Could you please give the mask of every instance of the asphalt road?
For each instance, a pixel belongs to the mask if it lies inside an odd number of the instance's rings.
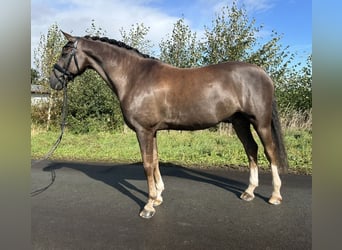
[[[31,228],[33,249],[170,249],[174,250],[185,249],[311,249],[312,233],[311,207],[312,193],[310,176],[282,175],[283,188],[282,189],[283,203],[278,206],[268,205],[267,200],[272,191],[271,177],[269,173],[260,173],[260,185],[256,190],[256,198],[249,203],[238,198],[247,185],[249,173],[222,169],[191,169],[169,164],[161,164],[161,170],[166,188],[163,194],[164,202],[151,220],[145,220],[138,216],[147,198],[147,185],[141,164],[119,165],[107,163],[54,162],[44,161],[33,165],[31,169],[33,191],[46,186],[51,182],[49,169],[54,169],[56,174],[55,181],[48,189],[31,198]]]

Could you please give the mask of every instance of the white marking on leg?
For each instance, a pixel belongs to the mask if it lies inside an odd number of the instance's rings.
[[[272,177],[273,180],[272,181],[274,189],[274,191],[278,192],[280,194],[281,181],[279,175],[278,171],[278,167],[275,165],[271,165]]]
[[[272,175],[273,179],[272,183],[273,185],[273,192],[271,197],[269,201],[272,204],[277,205],[281,203],[282,199],[282,197],[280,193],[281,181],[278,173],[278,169],[276,165],[273,165],[271,164]]]
[[[258,186],[258,168],[256,165],[255,167],[251,167],[250,170],[250,180],[249,178],[250,185],[252,185],[256,187]]]
[[[250,167],[250,172],[249,185],[245,192],[249,193],[250,195],[254,196],[254,191],[255,189],[258,185],[258,167],[256,166],[252,166],[254,167]]]
[[[258,169],[257,165],[250,167],[250,172],[249,185],[247,189],[246,188],[245,192],[239,197],[244,200],[249,201],[253,200],[255,196],[254,195],[254,191],[255,189],[258,185]]]
[[[157,194],[156,199],[154,201],[154,206],[158,206],[163,202],[162,193],[164,189],[164,184],[162,179],[160,175],[159,176],[158,180],[155,181],[156,188]]]
[[[159,179],[156,183],[156,187],[157,191],[161,193],[164,189],[164,184],[162,180],[163,179]]]

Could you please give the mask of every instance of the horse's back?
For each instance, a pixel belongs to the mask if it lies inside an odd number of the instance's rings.
[[[252,99],[265,99],[266,102],[273,97],[274,87],[273,82],[264,70],[256,65],[242,62],[227,62],[197,68],[183,69],[173,67],[169,67],[161,73],[165,76],[160,78],[162,80],[156,85],[162,85],[169,93],[192,102],[204,101],[208,99],[215,99],[219,101],[223,99],[230,105],[239,105],[244,106],[244,103],[250,102],[256,102]]]
[[[236,61],[238,62],[227,62],[194,68],[179,68],[166,64],[162,64],[162,66],[157,69],[163,77],[159,78],[171,85],[176,85],[181,84],[185,87],[193,84],[199,87],[207,85],[219,84],[235,86],[246,84],[251,86],[258,87],[263,86],[263,88],[273,88],[273,82],[264,70],[260,67],[254,64]]]

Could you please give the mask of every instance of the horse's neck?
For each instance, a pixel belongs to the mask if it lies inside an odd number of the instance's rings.
[[[98,72],[100,76],[104,79],[109,86],[116,94],[121,101],[124,96],[127,88],[128,80],[129,70],[136,61],[135,57],[124,51],[124,49],[113,47],[115,46],[110,46],[105,50],[109,49],[105,53],[101,48],[101,51],[96,51],[98,48],[91,52],[90,57],[92,58],[91,62],[91,66],[94,70]]]

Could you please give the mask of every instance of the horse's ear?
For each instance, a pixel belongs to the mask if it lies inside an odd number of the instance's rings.
[[[71,42],[75,42],[76,38],[69,34],[61,30],[61,31],[66,39]]]

